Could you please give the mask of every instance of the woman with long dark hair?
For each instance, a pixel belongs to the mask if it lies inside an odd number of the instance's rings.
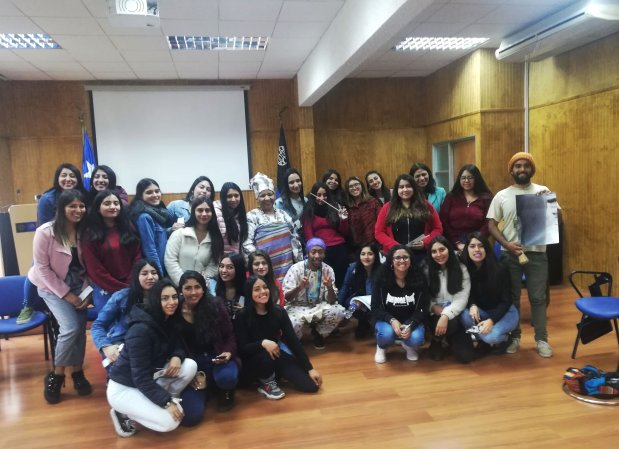
[[[48,403],[53,404],[60,402],[61,389],[64,383],[66,367],[71,367],[74,386],[79,395],[89,395],[93,389],[83,373],[86,338],[87,307],[90,302],[90,296],[85,293],[88,286],[88,282],[78,245],[79,225],[86,213],[84,194],[80,190],[64,190],[58,198],[55,220],[44,224],[36,230],[33,243],[33,264],[28,273],[28,279],[37,287],[39,296],[43,299],[59,324],[59,332],[55,349],[54,368],[45,378],[44,396]]]
[[[338,293],[338,303],[350,311],[352,305],[354,310],[352,315],[357,319],[358,323],[355,333],[356,338],[364,338],[371,332],[370,317],[371,297],[376,280],[377,273],[380,267],[379,254],[379,246],[374,242],[362,244],[357,254],[356,260],[350,264],[343,282],[342,287]]]
[[[451,191],[446,197],[441,207],[440,216],[445,237],[460,251],[464,250],[464,242],[468,234],[478,231],[487,236],[489,235],[488,224],[486,217],[493,195],[487,186],[479,169],[474,164],[468,164],[461,168]]]
[[[115,173],[108,165],[96,165],[92,173],[91,180],[91,186],[87,196],[87,203],[88,205],[92,204],[97,193],[106,190],[110,190],[118,197],[125,207],[129,205],[127,193],[125,189],[117,184],[117,178]]]
[[[206,396],[206,385],[214,386],[218,396],[218,411],[228,411],[234,406],[234,390],[238,382],[239,366],[236,356],[236,342],[233,327],[226,308],[218,298],[213,297],[208,293],[204,277],[196,271],[190,270],[183,273],[178,284],[182,294],[180,327],[183,340],[187,353],[197,364],[198,373],[189,387],[185,389],[182,396],[185,415],[182,424],[189,426],[197,424],[204,415]]]
[[[244,294],[244,284],[246,277],[246,265],[243,255],[236,253],[232,253],[223,255],[220,260],[215,284],[211,294],[222,299],[225,306],[231,319],[235,318],[235,314],[243,309],[245,301]]]
[[[431,298],[430,303],[430,314],[428,323],[432,338],[429,350],[430,356],[433,360],[440,360],[444,357],[442,343],[444,339],[448,342],[455,357],[460,363],[467,363],[473,360],[474,356],[472,341],[460,323],[459,318],[467,303],[470,291],[470,276],[465,266],[461,264],[451,245],[444,236],[440,236],[433,239],[428,250],[429,256],[427,266],[427,272]]]
[[[275,277],[281,282],[286,273],[293,263],[302,259],[303,255],[294,224],[288,214],[274,207],[275,197],[275,188],[272,180],[262,173],[257,173],[250,181],[250,185],[255,194],[259,207],[247,213],[248,231],[248,236],[243,245],[243,252],[247,256],[258,248],[264,251],[271,257],[273,265]]]
[[[124,339],[128,324],[128,314],[134,304],[141,304],[149,294],[155,284],[161,277],[154,263],[146,259],[140,259],[133,265],[130,278],[129,286],[114,293],[99,312],[91,327],[91,336],[97,349],[106,360],[105,365],[110,365],[118,359]]]
[[[245,295],[247,299],[245,310],[237,316],[234,325],[239,352],[242,358],[244,375],[249,381],[259,381],[258,392],[267,398],[276,400],[284,397],[286,393],[278,387],[278,378],[285,378],[301,391],[310,393],[317,392],[322,383],[322,376],[313,367],[293,329],[287,312],[273,303],[269,289],[265,281],[253,275],[247,279],[245,286]]]
[[[107,400],[111,407],[110,416],[118,435],[124,437],[132,436],[136,431],[134,421],[157,432],[168,432],[177,428],[184,414],[179,398],[184,389],[195,377],[197,369],[196,361],[186,358],[178,328],[180,317],[178,290],[168,278],[157,282],[142,304],[135,304],[129,312],[128,327],[125,337],[124,346],[117,360],[110,368],[107,389]]]
[[[164,258],[167,240],[167,229],[172,223],[172,216],[166,208],[164,203],[161,199],[162,194],[158,183],[154,180],[150,178],[143,178],[138,183],[136,187],[136,193],[130,207],[130,216],[132,221],[135,225],[140,237],[142,253],[143,257],[153,261],[160,273],[164,273]]]
[[[331,168],[326,170],[322,177],[321,182],[325,184],[328,188],[336,207],[338,207],[344,203],[344,193],[342,185],[342,179],[340,173],[336,170]]]
[[[173,232],[168,240],[165,252],[165,265],[168,275],[177,284],[183,272],[187,270],[194,270],[200,272],[206,277],[215,277],[217,273],[217,262],[223,254],[223,240],[214,215],[213,203],[209,198],[202,196],[193,200],[191,208],[191,215],[184,227]]]
[[[379,200],[383,204],[388,203],[391,199],[391,194],[390,190],[384,180],[382,175],[376,170],[370,170],[365,176],[366,183],[367,189],[369,194]]]
[[[98,313],[109,299],[113,293],[128,287],[133,264],[142,257],[139,239],[132,227],[129,218],[119,197],[110,190],[101,190],[95,197],[86,218],[80,243],[86,271],[93,284],[93,300],[95,311]]]
[[[377,277],[377,281],[372,294],[371,310],[376,332],[377,348],[374,358],[375,362],[381,364],[386,362],[387,349],[399,340],[405,350],[407,360],[414,361],[418,360],[418,348],[424,343],[424,321],[428,313],[429,297],[427,286],[422,272],[412,263],[413,257],[411,249],[404,245],[395,245],[389,251]]]
[[[401,174],[396,179],[394,186],[394,193],[391,201],[383,206],[376,222],[375,231],[376,240],[381,244],[383,253],[387,253],[393,246],[399,244],[408,246],[412,249],[416,262],[421,261],[425,256],[424,249],[432,239],[442,233],[442,226],[436,211],[417,189],[412,177],[407,174]]]
[[[37,225],[39,226],[54,219],[56,211],[57,202],[60,195],[63,191],[74,189],[84,193],[83,181],[79,169],[72,164],[68,163],[62,163],[56,169],[53,180],[53,187],[42,194],[37,203]]]
[[[220,193],[221,201],[214,201],[213,203],[218,225],[224,242],[224,247],[223,249],[225,253],[242,253],[241,245],[247,238],[247,221],[245,205],[241,189],[237,184],[230,182],[223,183]]]
[[[274,207],[287,213],[298,228],[300,227],[300,220],[307,200],[304,196],[304,187],[301,175],[297,169],[293,168],[288,168],[283,175],[286,180],[284,190],[280,193],[280,197],[276,199]]]
[[[474,334],[478,341],[477,352],[481,353],[489,351],[496,353],[504,353],[509,343],[509,333],[517,327],[519,320],[518,312],[511,300],[511,279],[507,267],[497,261],[487,237],[480,232],[474,232],[468,236],[465,242],[465,249],[462,254],[464,262],[470,274],[471,280],[471,289],[467,309],[459,316],[465,330],[477,325],[477,330]]]
[[[348,217],[350,236],[349,243],[351,247],[351,253],[357,252],[362,244],[367,242],[374,241],[374,230],[377,218],[380,212],[382,205],[379,200],[369,195],[361,180],[358,177],[354,176],[347,179],[345,197],[348,213]]]
[[[199,197],[205,197],[213,200],[215,192],[212,181],[207,176],[199,176],[194,180],[187,193],[184,199],[171,201],[167,207],[171,214],[174,222],[172,226],[172,231],[182,228],[189,219],[191,215],[190,211],[193,200]]]
[[[417,188],[424,196],[427,201],[430,202],[438,214],[440,210],[443,202],[446,196],[446,192],[444,188],[437,186],[431,170],[425,163],[417,162],[411,166],[409,173],[413,179]]]
[[[338,289],[343,282],[347,268],[348,252],[346,245],[346,239],[348,235],[349,226],[348,213],[344,207],[338,205],[327,185],[321,182],[317,182],[313,185],[304,210],[302,221],[304,235],[306,243],[315,237],[320,238],[326,245],[325,263],[333,268],[335,275],[335,284]],[[339,213],[335,208],[339,208]]]
[[[248,260],[247,269],[249,275],[256,275],[263,279],[266,283],[270,291],[273,304],[284,307],[285,301],[282,285],[275,277],[271,260],[267,253],[261,250],[257,250],[249,254]]]

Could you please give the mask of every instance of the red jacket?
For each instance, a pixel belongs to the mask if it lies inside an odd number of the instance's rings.
[[[378,216],[375,227],[375,236],[376,240],[382,247],[382,252],[387,253],[393,246],[401,244],[394,239],[391,224],[387,224],[386,219],[390,209],[391,203],[387,202],[382,208]],[[436,237],[442,234],[443,230],[441,222],[437,213],[433,206],[429,202],[424,200],[423,202],[431,213],[430,218],[425,222],[424,233],[426,236],[423,240],[424,246],[427,248],[430,242]]]

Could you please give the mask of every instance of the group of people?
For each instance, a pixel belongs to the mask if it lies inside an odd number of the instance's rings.
[[[249,181],[259,207],[247,212],[239,185],[227,181],[221,188],[219,201],[214,201],[215,189],[208,176],[196,178],[184,199],[164,204],[158,182],[147,177],[139,181],[131,204],[111,168],[101,164],[92,171],[92,188],[86,193],[79,170],[70,164],[58,166],[52,187],[39,200],[33,262],[25,289],[36,288],[59,324],[53,371],[46,375],[44,395],[48,403],[59,403],[67,367],[79,395],[87,395],[93,390],[83,371],[87,319],[94,319],[90,333],[108,373],[107,395],[113,424],[119,436],[133,436],[136,422],[155,431],[171,431],[180,424],[194,425],[203,419],[207,397],[215,396],[220,412],[233,408],[236,385],[257,383],[258,392],[270,399],[281,399],[285,394],[277,382],[284,377],[302,392],[317,392],[323,381],[300,344],[306,330],[316,349],[324,349],[326,340],[345,320],[356,318],[355,337],[376,336],[375,363],[386,363],[388,347],[401,344],[408,360],[417,360],[419,347],[428,339],[430,359],[442,360],[448,347],[458,361],[466,363],[485,353],[515,353],[520,345],[519,306],[522,271],[526,273],[538,354],[547,358],[553,354],[547,341],[545,299],[547,272],[544,247],[523,247],[518,241],[515,195],[548,191],[530,181],[536,166],[529,153],[517,153],[507,164],[515,183],[493,197],[476,165],[463,166],[450,193],[437,186],[429,166],[416,162],[408,174],[398,175],[391,191],[378,171],[369,171],[363,180],[353,176],[343,183],[338,172],[330,168],[305,197],[301,173],[291,168],[285,174],[285,188],[277,200],[273,181],[259,172]],[[503,247],[498,261],[488,237],[492,236]],[[26,320],[31,304],[26,304],[19,319]],[[520,255],[527,254],[530,264],[519,264]]]

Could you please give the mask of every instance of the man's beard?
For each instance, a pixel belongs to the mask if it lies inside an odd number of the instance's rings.
[[[526,185],[530,183],[530,180],[532,176],[527,173],[520,173],[519,175],[513,174],[512,176],[516,184],[521,185]]]

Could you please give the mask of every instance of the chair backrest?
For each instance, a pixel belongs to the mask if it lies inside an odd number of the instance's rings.
[[[588,271],[573,271],[569,276],[569,282],[580,297],[584,296],[581,291],[585,285],[588,289],[591,297],[611,296],[613,282],[612,275],[606,272]]]
[[[0,316],[5,316],[16,317],[19,313],[23,306],[24,286],[26,278],[25,276],[7,276],[0,278]]]

